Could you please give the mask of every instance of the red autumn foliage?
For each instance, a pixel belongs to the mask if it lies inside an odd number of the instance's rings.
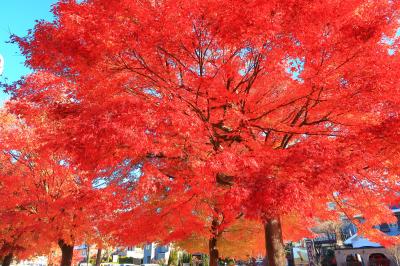
[[[48,254],[53,249],[57,248],[57,241],[62,240],[70,245],[79,244],[85,242],[101,242],[98,229],[98,225],[109,209],[106,198],[108,194],[104,191],[100,192],[92,188],[92,181],[85,179],[84,173],[71,166],[65,159],[65,154],[55,152],[51,153],[44,152],[38,139],[35,130],[29,127],[21,120],[1,109],[0,118],[1,122],[0,131],[1,166],[0,171],[0,258],[11,253],[20,260],[36,255]]]
[[[362,232],[371,234],[371,226],[390,217],[389,204],[398,201],[397,190],[400,92],[398,52],[388,53],[389,45],[382,40],[387,36],[393,37],[398,27],[399,2],[382,0],[318,1],[279,1],[153,0],[149,1],[115,0],[91,0],[79,4],[73,1],[63,1],[54,7],[55,22],[39,22],[28,38],[13,38],[21,47],[34,73],[8,89],[15,95],[10,107],[25,118],[28,124],[38,129],[45,150],[59,148],[68,152],[71,160],[94,178],[128,159],[130,164],[143,166],[143,175],[135,186],[137,195],[160,197],[160,187],[174,186],[181,194],[187,190],[199,199],[215,198],[220,185],[227,186],[222,195],[233,189],[234,195],[220,200],[223,206],[235,206],[233,212],[264,221],[296,214],[298,220],[311,225],[315,217],[331,220],[343,212],[351,218],[358,213],[366,218]],[[153,226],[144,222],[137,230],[142,233]],[[179,193],[173,192],[176,203],[168,207],[180,206]],[[335,210],[327,210],[327,202],[336,202]],[[189,217],[192,204],[182,209]],[[158,216],[157,212],[150,211],[150,219]],[[192,230],[196,230],[198,223],[192,222]],[[183,204],[189,198],[182,195]]]

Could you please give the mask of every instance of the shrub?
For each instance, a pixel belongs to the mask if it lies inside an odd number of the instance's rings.
[[[118,263],[123,264],[133,264],[133,258],[131,257],[119,257],[118,262]]]

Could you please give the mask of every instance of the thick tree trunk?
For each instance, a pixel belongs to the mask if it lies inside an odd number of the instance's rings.
[[[2,266],[10,266],[10,265],[12,261],[13,255],[14,254],[10,253],[4,257],[2,264]]]
[[[268,266],[286,266],[286,260],[285,251],[283,243],[281,223],[279,217],[274,219],[268,219],[264,224],[265,233],[266,251],[268,262]]]
[[[96,266],[100,266],[101,260],[102,249],[99,248],[97,251],[96,262],[95,266],[96,264]]]
[[[209,239],[209,257],[210,261],[209,262],[209,266],[218,266],[219,252],[217,246],[217,239],[214,237],[213,237]]]
[[[60,266],[70,266],[72,265],[73,249],[73,245],[69,245],[62,240],[60,240],[59,239],[58,244],[62,252],[62,256]]]

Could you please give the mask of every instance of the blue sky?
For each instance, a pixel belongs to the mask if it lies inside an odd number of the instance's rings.
[[[50,11],[52,5],[57,1],[55,0],[0,0],[0,54],[3,55],[5,63],[3,75],[0,78],[1,82],[7,78],[9,82],[17,80],[22,76],[30,72],[24,65],[24,57],[20,54],[17,45],[6,43],[9,39],[10,34],[15,34],[19,36],[24,36],[27,34],[27,30],[33,28],[35,24],[35,20],[52,20],[52,15]],[[1,91],[0,94],[0,106],[9,97]]]

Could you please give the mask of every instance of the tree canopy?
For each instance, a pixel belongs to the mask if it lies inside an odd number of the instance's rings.
[[[390,204],[398,202],[399,130],[399,56],[395,34],[399,25],[399,1],[376,0],[323,1],[293,0],[280,1],[154,0],[90,0],[80,3],[73,1],[61,1],[54,6],[55,21],[39,22],[27,37],[13,37],[20,46],[33,73],[7,89],[15,96],[8,106],[30,126],[36,128],[43,151],[61,150],[67,152],[70,163],[86,173],[88,180],[123,172],[128,173],[134,167],[140,166],[140,175],[125,187],[134,210],[156,202],[176,202],[172,206],[185,206],[185,215],[197,218],[196,205],[214,199],[234,216],[241,215],[264,223],[267,235],[281,238],[279,221],[288,216],[309,226],[319,219],[337,219],[338,214],[344,214],[351,218],[360,214],[366,218],[359,231],[383,239],[383,235],[372,231],[372,226],[391,217]],[[155,219],[160,219],[161,206],[142,210]],[[146,233],[153,225],[141,223],[138,232]],[[182,234],[171,234],[169,240],[182,238]],[[177,221],[166,219],[168,226],[173,226]],[[281,247],[268,247],[277,252],[283,252]],[[192,230],[196,230],[198,223],[193,223]],[[328,208],[328,203],[334,203],[334,208]],[[129,218],[135,220],[136,212]]]

